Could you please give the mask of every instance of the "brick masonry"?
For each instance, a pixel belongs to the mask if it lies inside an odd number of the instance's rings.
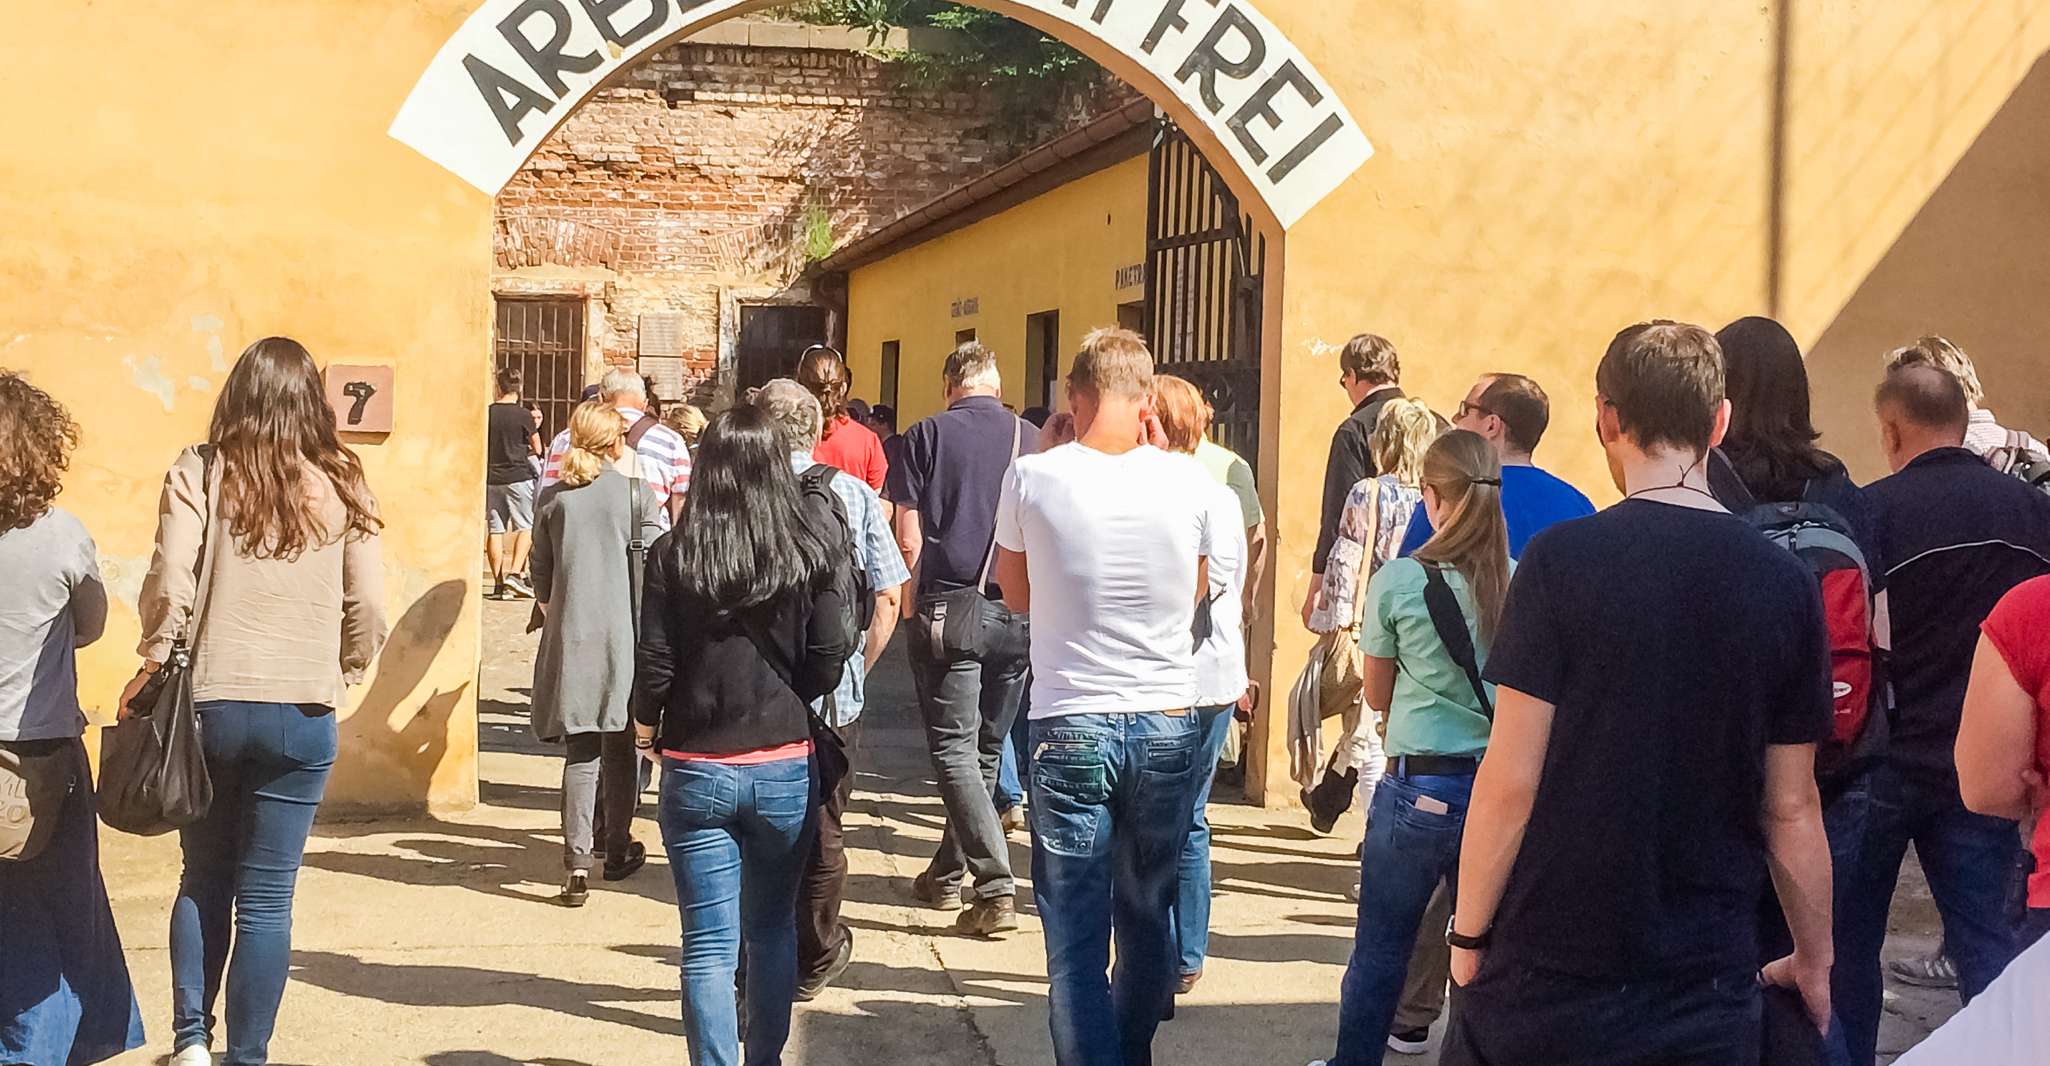
[[[497,292],[581,296],[587,305],[586,373],[637,362],[639,315],[652,311],[683,311],[683,377],[696,401],[718,402],[731,359],[735,311],[741,302],[809,302],[811,294],[799,283],[808,238],[822,226],[841,245],[1017,154],[1013,133],[998,127],[993,97],[955,85],[913,85],[898,65],[840,46],[795,48],[686,42],[657,53],[628,73],[624,81],[595,95],[553,135],[497,198]]]

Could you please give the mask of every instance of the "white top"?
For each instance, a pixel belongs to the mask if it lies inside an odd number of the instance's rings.
[[[1085,713],[1150,712],[1189,708],[1197,704],[1197,673],[1192,634],[1199,559],[1214,552],[1216,484],[1195,460],[1145,445],[1118,456],[1073,443],[1016,460],[1005,480],[998,504],[996,540],[1002,548],[1026,554],[1031,587],[1032,718]]]
[[[1243,622],[1243,589],[1248,551],[1242,510],[1237,493],[1213,480],[1210,501],[1212,538],[1208,572],[1212,627],[1210,637],[1196,650],[1197,705],[1205,708],[1236,703],[1248,688]]]

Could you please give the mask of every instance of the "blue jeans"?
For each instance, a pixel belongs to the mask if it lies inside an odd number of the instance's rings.
[[[806,852],[813,787],[810,758],[797,758],[740,766],[692,760],[665,760],[660,790],[659,822],[674,877],[682,931],[681,976],[685,1033],[692,1066],[759,1066],[781,1062],[797,983],[796,898]],[[743,941],[747,952],[745,999],[749,1025],[745,1058],[740,1053],[735,981]]]
[[[1004,743],[1000,758],[997,782],[994,796],[996,808],[1001,814],[1023,803],[1026,797],[1021,775],[1029,774],[1029,697],[1021,697],[1020,706]],[[1025,687],[1029,690],[1029,673]]]
[[[210,700],[198,705],[202,745],[214,792],[207,815],[181,831],[183,871],[170,922],[174,1048],[209,1043],[217,1025],[213,1011],[226,973],[226,1064],[264,1063],[288,975],[293,897],[304,849],[339,746],[335,716],[327,706]]]
[[[2016,932],[2006,913],[2006,895],[2019,839],[2015,822],[1974,813],[1963,807],[1955,786],[1911,778],[1888,766],[1873,774],[1867,830],[1855,877],[1842,894],[1833,980],[1835,1008],[1842,1021],[1852,1063],[1863,1064],[1874,1061],[1883,990],[1880,962],[1892,897],[1908,844],[1913,843],[1939,911],[1948,951],[1958,969],[1960,998],[1967,1002],[1996,978],[2017,951]]]
[[[1463,824],[1473,784],[1473,775],[1399,775],[1391,758],[1391,771],[1379,784],[1372,799],[1361,856],[1360,892],[1353,949],[1342,982],[1337,1048],[1331,1066],[1377,1066],[1381,1064],[1424,912],[1440,882],[1456,878]],[[1425,810],[1420,804],[1446,806],[1446,811]]]
[[[1179,952],[1179,974],[1187,975],[1201,973],[1206,959],[1212,891],[1210,837],[1207,809],[1219,756],[1231,725],[1233,705],[1228,704],[1197,709],[1200,740],[1195,759],[1196,790],[1193,798],[1189,836],[1180,853],[1174,919]]]
[[[1048,964],[1050,1023],[1057,1066],[1147,1066],[1151,1061],[1151,1041],[1175,990],[1176,949],[1170,915],[1176,888],[1178,858],[1187,834],[1200,743],[1197,714],[1186,711],[1065,715],[1031,722],[1033,859],[1034,895],[1043,925]],[[1113,934],[1117,945],[1116,973],[1107,975]]]

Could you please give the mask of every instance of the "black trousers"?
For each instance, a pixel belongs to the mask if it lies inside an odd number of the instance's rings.
[[[859,720],[837,729],[815,722],[812,730],[818,779],[818,801],[813,805],[811,841],[800,880],[797,902],[798,975],[800,981],[824,973],[847,934],[840,917],[848,868],[843,825],[854,782],[853,761],[859,749]],[[840,748],[840,758],[822,749],[831,745]],[[849,669],[860,669],[859,658],[849,663]]]
[[[1759,1062],[1762,1003],[1755,970],[1748,968],[1714,978],[1621,982],[1597,980],[1520,965],[1504,958],[1486,961],[1472,985],[1452,989],[1450,1024],[1440,1059],[1442,1066],[1518,1066],[1541,1063],[1551,1066],[1751,1066]]]

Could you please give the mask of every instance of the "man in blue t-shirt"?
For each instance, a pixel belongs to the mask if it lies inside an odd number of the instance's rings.
[[[1542,388],[1529,377],[1511,373],[1495,373],[1482,376],[1462,401],[1453,422],[1454,427],[1478,433],[1497,449],[1502,465],[1502,501],[1512,557],[1519,557],[1530,537],[1556,523],[1593,514],[1595,510],[1588,498],[1568,483],[1534,465],[1532,456],[1549,423],[1549,402]],[[1434,531],[1428,517],[1420,507],[1412,518],[1399,552],[1406,557],[1426,542]]]

